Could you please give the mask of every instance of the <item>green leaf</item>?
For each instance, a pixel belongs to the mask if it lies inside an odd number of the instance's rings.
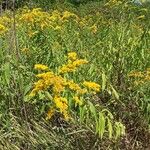
[[[33,98],[28,95],[27,95],[23,97],[24,102],[28,102]]]
[[[32,86],[30,83],[28,86],[27,84],[24,88],[24,95],[25,95],[31,90]]]
[[[112,92],[117,100],[119,100],[119,95],[115,89],[114,89],[112,85],[110,85],[110,86],[112,90]]]
[[[111,112],[107,109],[104,109],[100,112],[104,112],[102,113],[107,112],[107,117],[110,117],[108,118],[113,119],[114,118]]]
[[[39,99],[42,100],[46,97],[45,96],[42,92],[38,92]]]
[[[116,140],[119,136],[120,137],[121,134],[120,129],[118,122],[115,122],[115,138]]]
[[[105,118],[102,112],[99,112],[99,135],[102,140],[103,136],[103,135],[105,131]]]
[[[10,78],[10,73],[11,75],[10,70],[10,63],[8,62],[6,63],[5,63],[3,67],[4,67],[4,77],[7,85],[8,84],[9,86]]]
[[[82,106],[84,107],[80,107],[80,115],[79,113],[80,117],[80,123],[83,123],[85,117],[86,111],[87,110],[86,106]]]
[[[102,91],[104,91],[106,86],[106,76],[104,72],[102,74]]]
[[[112,137],[113,131],[112,124],[111,120],[107,117],[107,124],[109,135],[110,140]]]
[[[93,104],[89,101],[88,102],[90,111],[93,116],[94,116],[95,120],[96,122],[97,120],[97,115],[96,110]]]
[[[122,135],[125,135],[125,126],[120,122],[115,122],[115,130],[116,128],[115,132],[116,134],[115,135],[115,139],[116,139]]]

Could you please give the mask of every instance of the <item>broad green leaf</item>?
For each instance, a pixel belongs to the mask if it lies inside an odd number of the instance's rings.
[[[32,85],[29,84],[29,85],[24,86],[24,95],[25,95],[31,90],[32,86]]]
[[[96,122],[97,120],[97,115],[96,110],[93,104],[89,101],[88,102],[90,111],[93,116],[94,116],[95,120]]]
[[[46,97],[45,96],[42,92],[38,92],[39,99],[42,100]]]

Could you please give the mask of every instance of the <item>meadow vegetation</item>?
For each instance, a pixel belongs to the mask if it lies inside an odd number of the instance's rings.
[[[150,149],[150,61],[150,10],[148,4],[139,6],[129,1],[108,0],[96,1],[88,1],[84,0],[79,3],[76,1],[39,1],[33,0],[18,4],[18,8],[7,9],[1,13],[0,20],[0,115],[0,149],[5,150],[43,150],[47,149],[84,150],[109,150],[113,149],[118,150],[122,149],[129,150]]]

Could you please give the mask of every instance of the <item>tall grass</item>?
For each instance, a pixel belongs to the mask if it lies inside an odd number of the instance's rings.
[[[149,9],[145,6],[136,6],[127,1],[122,2],[112,1],[107,2],[102,1],[100,2],[90,2],[86,4],[75,7],[67,3],[60,5],[53,5],[53,9],[46,11],[39,9],[30,9],[26,7],[11,11],[5,11],[0,18],[0,62],[1,66],[0,71],[0,124],[1,128],[0,133],[0,149],[97,149],[145,149],[149,147],[149,115],[150,111],[149,100],[149,80],[143,80],[141,85],[139,76],[131,77],[128,75],[133,71],[142,72],[144,75],[149,65],[149,58],[150,36]],[[81,66],[78,70],[70,74],[65,74],[63,78],[71,80],[82,86],[82,81],[92,81],[98,83],[101,87],[101,91],[96,94],[88,94],[82,97],[84,100],[84,105],[80,106],[76,106],[70,99],[74,92],[63,91],[63,96],[67,98],[69,102],[69,113],[72,119],[70,121],[66,121],[57,109],[57,113],[53,115],[51,119],[46,121],[47,111],[52,102],[48,98],[53,94],[51,88],[39,92],[37,96],[30,98],[29,95],[32,90],[37,79],[35,76],[37,72],[33,69],[35,64],[43,64],[49,67],[55,74],[59,75],[57,70],[64,64],[67,64],[67,56],[68,52],[76,52],[81,59],[85,59],[89,61],[88,65]],[[124,132],[125,127],[125,136]]]

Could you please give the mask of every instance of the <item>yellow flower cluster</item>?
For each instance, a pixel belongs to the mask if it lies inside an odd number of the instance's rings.
[[[99,92],[100,90],[100,85],[94,82],[90,82],[84,81],[83,84],[85,86],[89,89],[95,91],[95,92]]]
[[[55,113],[55,109],[54,108],[50,108],[47,113],[47,115],[46,120],[50,119],[54,114]]]
[[[94,82],[87,82],[85,81],[81,86],[73,81],[74,80],[68,80],[60,75],[62,74],[57,74],[49,70],[48,66],[40,64],[37,64],[33,67],[38,70],[46,71],[47,72],[37,74],[36,76],[38,79],[38,81],[34,83],[34,87],[30,94],[31,97],[35,96],[38,92],[42,92],[46,91],[50,93],[51,95],[51,100],[53,105],[49,111],[48,111],[46,119],[50,119],[54,114],[57,111],[59,111],[64,117],[67,121],[69,119],[68,110],[69,108],[68,103],[68,99],[64,97],[64,94],[69,92],[70,93],[71,91],[72,99],[76,105],[82,105],[83,103],[82,98],[84,95],[89,93],[88,89],[94,90],[95,92],[99,92],[101,86]],[[70,53],[68,53],[68,59],[72,62],[76,62],[76,65],[74,66],[78,66],[82,64],[80,62],[85,62],[85,59],[84,61],[79,59],[78,61],[77,58],[77,54],[74,52]],[[85,87],[82,88],[83,84]]]
[[[56,107],[57,108],[61,111],[59,112],[63,114],[65,119],[68,120],[69,119],[68,110],[68,100],[65,98],[59,96],[55,96],[54,99],[54,100]]]
[[[18,16],[19,24],[19,26],[24,27],[26,26],[27,33],[30,38],[37,34],[40,31],[44,31],[44,30],[49,28],[50,29],[57,30],[61,30],[61,28],[58,23],[58,21],[61,17],[59,16],[61,16],[59,12],[55,11],[51,14],[47,12],[42,11],[40,8],[36,8],[31,10],[27,9],[26,10],[22,12],[22,14]]]
[[[75,105],[82,105],[83,103],[81,99],[80,100],[78,96],[74,96],[73,98],[75,102]]]
[[[144,77],[144,76],[143,72],[139,71],[133,71],[129,73],[128,76],[131,77],[140,77],[138,78]]]
[[[4,25],[0,24],[0,34],[2,34],[6,32],[8,30]]]
[[[76,60],[77,58],[77,53],[73,52],[69,52],[71,53],[68,53],[68,59],[72,61]]]
[[[68,81],[67,84],[70,90],[75,91],[78,95],[82,95],[86,93],[87,91],[87,89],[83,88],[83,89],[77,84],[72,81]]]
[[[27,12],[23,13],[19,19],[21,21],[30,25],[32,24],[33,26],[35,22],[41,22],[43,20],[44,22],[44,19],[47,19],[48,13],[47,12],[43,12],[40,8],[36,8],[32,10],[27,10]]]
[[[6,26],[7,26],[8,24],[9,26],[12,21],[12,19],[6,16],[2,16],[1,18],[0,16],[0,23]]]
[[[31,38],[36,32],[37,31],[32,31],[33,29],[36,30],[36,28],[43,30],[49,28],[55,30],[59,30],[60,32],[63,27],[63,25],[67,20],[68,22],[68,19],[73,17],[75,20],[78,19],[78,16],[75,14],[67,11],[63,12],[62,13],[56,10],[55,10],[51,13],[45,12],[43,11],[39,8],[34,8],[36,9],[28,10],[30,9],[25,9],[22,13],[22,14],[18,16],[20,22],[19,25],[27,25],[29,31],[28,31]]]
[[[137,85],[146,83],[150,81],[150,68],[147,68],[146,70],[142,72],[140,71],[133,71],[128,74],[129,77],[133,77],[137,79],[136,80],[134,83]]]
[[[1,18],[0,16],[0,35],[3,34],[7,32],[11,25],[12,20],[6,16],[2,16]]]
[[[117,0],[111,0],[105,4],[105,6],[109,6],[112,7],[117,6],[123,3],[121,2],[123,1]]]
[[[84,64],[87,64],[89,62],[87,60],[83,59],[77,59],[77,54],[74,52],[70,52],[72,53],[68,53],[68,63],[64,65],[59,69],[59,73],[63,73],[61,74],[66,73],[77,71],[75,70],[80,66]]]
[[[46,65],[40,64],[36,64],[34,67],[34,69],[39,70],[48,70],[49,69]]]
[[[63,19],[61,20],[67,19],[71,17],[76,17],[74,18],[78,19],[78,16],[73,13],[66,11],[62,13],[64,14],[63,15],[61,19]]]
[[[66,86],[66,81],[60,76],[56,75],[52,72],[48,71],[50,72],[43,73],[36,75],[39,79],[40,78],[37,82],[34,83],[34,88],[31,93],[30,96],[35,96],[37,92],[38,93],[40,91],[42,91],[47,90],[51,85],[52,87],[53,93],[57,94],[61,93],[64,89],[65,84]],[[40,68],[39,68],[40,70],[42,69]]]

